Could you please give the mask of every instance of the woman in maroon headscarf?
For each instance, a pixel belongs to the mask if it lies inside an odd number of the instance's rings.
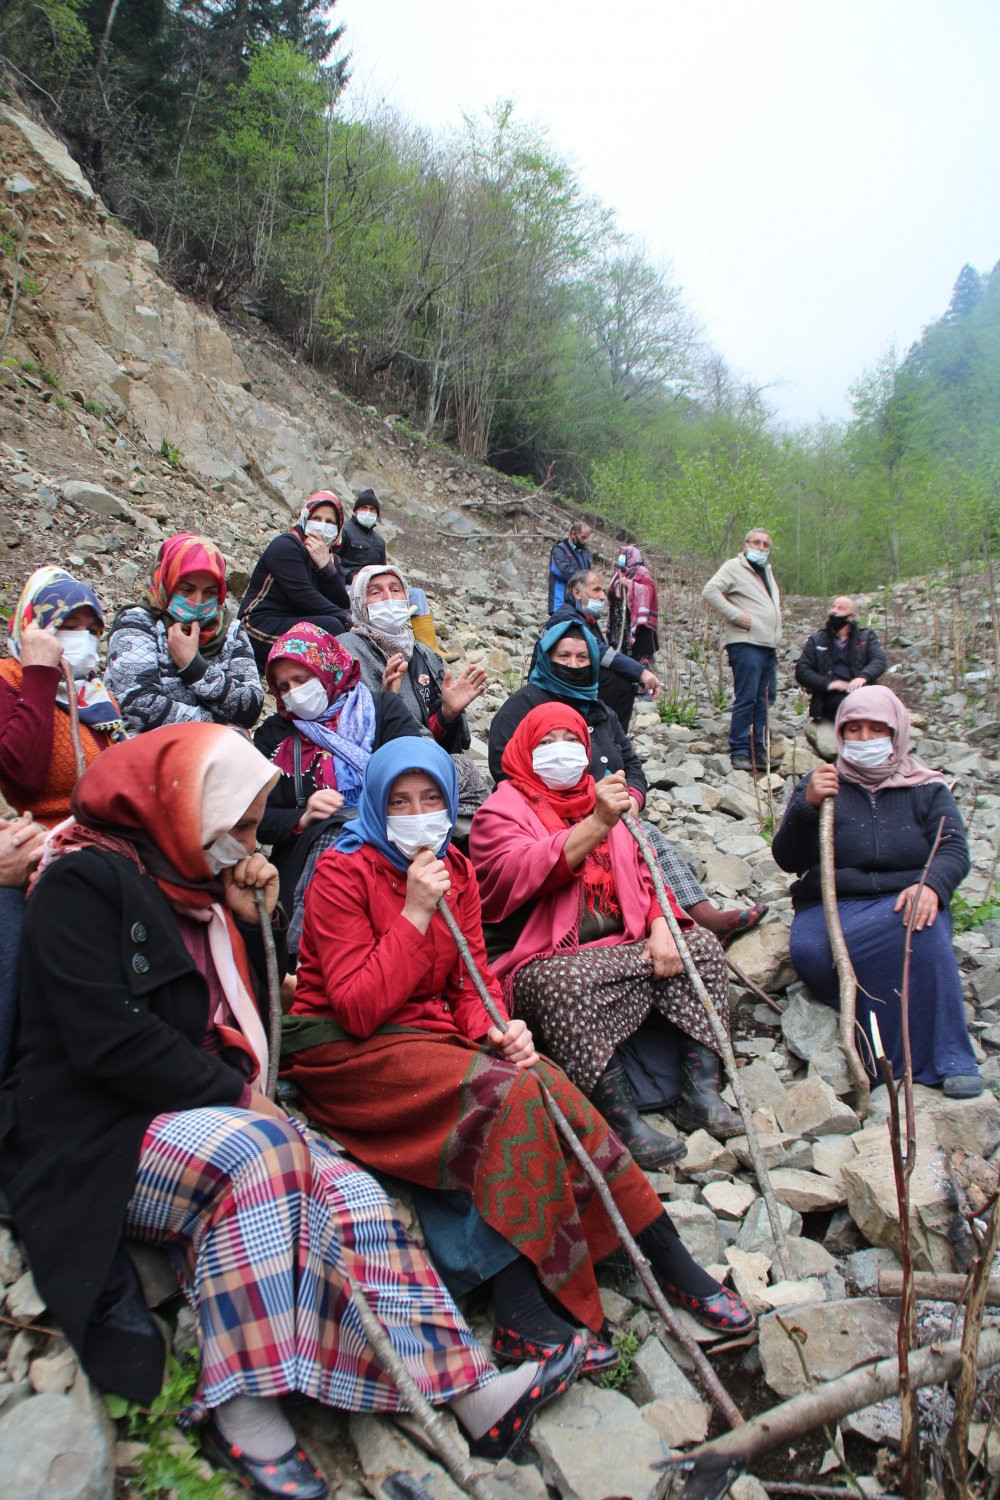
[[[612,647],[653,670],[655,653],[658,648],[658,599],[656,586],[637,547],[625,544],[618,549],[617,566],[608,586],[607,595],[609,607],[608,639]],[[636,695],[635,684],[624,683],[624,688],[613,705],[627,735]]]
[[[873,1060],[878,1051],[873,1025],[896,1078],[903,1073],[900,994],[907,921],[915,909],[908,1007],[914,1079],[956,1097],[973,1097],[983,1090],[965,1019],[961,981],[952,945],[951,896],[971,868],[963,821],[942,774],[919,763],[909,754],[910,722],[905,706],[889,688],[875,685],[852,691],[840,706],[835,724],[838,752],[836,765],[822,765],[798,783],[773,842],[772,853],[780,867],[800,875],[791,888],[795,912],[791,933],[791,955],[795,968],[817,998],[833,1006],[839,1005],[839,987],[822,909],[819,858],[819,809],[826,798],[835,798],[834,849],[838,911],[858,983],[857,1018],[864,1035],[860,1054],[876,1083],[882,1081]],[[943,835],[918,896],[920,878],[943,819]]]

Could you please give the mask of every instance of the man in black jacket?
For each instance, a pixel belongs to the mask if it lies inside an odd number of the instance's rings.
[[[360,492],[354,502],[353,513],[344,525],[339,553],[341,564],[348,584],[361,568],[368,565],[382,565],[386,563],[386,547],[384,538],[375,529],[380,516],[380,503],[374,491],[369,488]]]
[[[837,596],[834,600],[825,626],[811,635],[795,666],[795,678],[800,685],[811,692],[810,717],[818,727],[807,731],[807,737],[824,758],[833,759],[837,753],[832,725],[844,696],[858,688],[874,684],[886,671],[885,653],[874,631],[867,627],[858,627],[853,600],[847,596]]]

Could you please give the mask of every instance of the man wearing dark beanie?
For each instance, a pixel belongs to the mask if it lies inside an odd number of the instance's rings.
[[[381,565],[386,563],[386,547],[384,538],[375,529],[381,510],[380,503],[373,489],[367,488],[359,493],[355,499],[352,516],[345,522],[339,556],[348,584],[361,568],[370,565]]]

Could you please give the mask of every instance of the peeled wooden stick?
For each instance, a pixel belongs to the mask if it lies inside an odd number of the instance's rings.
[[[834,851],[834,798],[828,797],[821,802],[819,813],[819,837],[822,902],[830,944],[839,981],[839,1041],[857,1096],[857,1111],[861,1119],[866,1119],[870,1108],[870,1080],[858,1053],[855,1040],[857,979],[849,955],[840,920],[836,894]]]
[[[918,1300],[959,1303],[964,1300],[969,1287],[969,1276],[958,1273],[943,1273],[939,1274],[915,1272],[913,1278],[914,1291]],[[901,1271],[881,1270],[877,1278],[877,1291],[880,1296],[899,1297],[903,1292],[903,1275]],[[1000,1306],[1000,1278],[992,1278],[987,1285],[985,1300],[987,1306]]]
[[[70,730],[75,759],[77,780],[83,775],[86,769],[86,759],[82,744],[76,686],[69,664],[62,658],[60,665],[67,689]]]
[[[270,915],[267,910],[264,890],[255,887],[253,893],[264,950],[269,1004],[269,1052],[266,1094],[269,1099],[274,1100],[276,1092],[280,1055],[282,1012],[279,972]]]
[[[765,1164],[751,1110],[740,1077],[730,1039],[693,960],[671,907],[658,863],[635,818],[630,814],[624,814],[622,820],[636,842],[649,871],[660,907],[679,953],[688,979],[708,1018],[717,1042],[744,1126],[750,1155],[767,1212],[775,1246],[775,1253],[783,1278],[788,1279],[790,1275],[785,1235],[768,1170]]]
[[[539,1088],[553,1122],[600,1198],[622,1244],[629,1255],[655,1307],[671,1334],[681,1342],[691,1357],[714,1403],[733,1428],[739,1426],[744,1419],[712,1369],[699,1345],[683,1327],[666,1300],[649,1263],[628,1228],[605,1180],[589,1156],[558,1103],[540,1078]],[[454,940],[483,1006],[495,1026],[504,1034],[508,1028],[508,1021],[497,1006],[482,978],[467,942],[452,912],[442,897],[437,908]]]
[[[699,1462],[730,1457],[745,1467],[766,1451],[795,1444],[804,1434],[898,1393],[900,1372],[894,1355],[877,1362],[857,1368],[838,1378],[822,1382],[749,1420],[740,1429],[725,1433],[676,1460],[667,1460],[659,1467],[693,1468],[692,1478],[697,1478]],[[915,1350],[910,1360],[910,1380],[914,1389],[942,1383],[957,1375],[963,1358],[960,1339],[942,1343],[937,1343]],[[978,1370],[1000,1364],[1000,1330],[983,1330],[975,1360]]]

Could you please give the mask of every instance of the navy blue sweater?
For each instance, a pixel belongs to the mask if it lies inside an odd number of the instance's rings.
[[[835,803],[834,838],[836,889],[839,898],[867,899],[898,892],[919,881],[942,815],[946,819],[942,840],[928,874],[927,883],[937,893],[942,907],[947,907],[955,890],[970,870],[970,861],[961,813],[945,784],[937,781],[914,787],[892,788],[873,796],[855,784],[841,780]],[[819,854],[819,811],[805,800],[809,776],[798,782],[772,844],[772,855],[782,869],[796,872],[801,878],[792,884],[791,893],[796,911],[821,901]]]

